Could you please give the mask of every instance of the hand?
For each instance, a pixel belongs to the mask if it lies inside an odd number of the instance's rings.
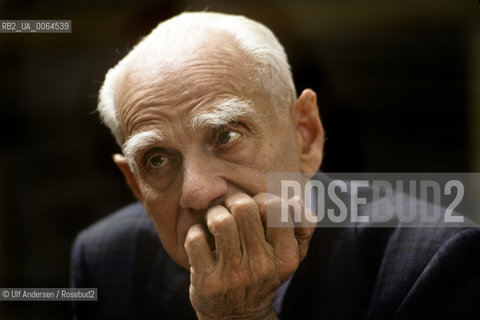
[[[192,226],[186,236],[185,247],[191,267],[190,299],[199,319],[276,319],[276,315],[272,307],[272,303],[279,285],[289,277],[297,268],[301,260],[305,257],[313,230],[312,226],[294,229],[291,220],[288,227],[278,228],[266,228],[266,213],[274,211],[280,212],[281,199],[272,195],[261,193],[252,198],[241,192],[226,198],[224,206],[218,205],[210,208],[207,212],[205,218],[208,229],[215,239],[215,252],[209,247],[207,234],[202,225],[198,224]]]

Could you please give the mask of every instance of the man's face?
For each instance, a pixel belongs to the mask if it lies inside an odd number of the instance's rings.
[[[288,121],[279,119],[270,102],[269,96],[255,85],[250,68],[239,52],[224,39],[210,40],[193,53],[163,67],[161,73],[151,72],[155,67],[132,69],[119,87],[120,114],[126,138],[154,130],[157,134],[136,150],[134,158],[138,168],[135,178],[138,187],[137,194],[153,222],[164,247],[172,258],[185,268],[190,267],[184,247],[185,237],[190,226],[199,223],[204,224],[204,215],[210,206],[222,203],[227,196],[240,192],[253,196],[261,192],[266,192],[266,172],[299,172],[299,150],[295,137],[295,127]],[[251,109],[231,117],[227,101],[236,103],[249,100]]]

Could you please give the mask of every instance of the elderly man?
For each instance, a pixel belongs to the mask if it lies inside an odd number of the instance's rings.
[[[472,294],[478,294],[478,273],[470,272],[480,264],[473,252],[479,248],[479,231],[473,228],[430,231],[404,231],[393,228],[372,230],[349,228],[316,230],[308,225],[281,228],[267,227],[266,216],[286,200],[303,207],[301,199],[283,199],[266,193],[266,174],[270,172],[298,172],[310,177],[321,165],[324,135],[314,92],[308,89],[297,96],[284,50],[270,30],[258,23],[240,16],[203,12],[182,14],[160,24],[108,73],[100,92],[98,110],[123,151],[113,157],[140,203],[122,209],[81,233],[75,243],[73,253],[73,282],[76,287],[98,287],[98,302],[76,302],[75,311],[77,319],[193,319],[252,319],[387,318],[442,314],[453,309],[466,316],[474,306]],[[458,272],[457,279],[443,279],[447,272]],[[421,245],[412,247],[412,239],[424,239]],[[450,256],[461,248],[454,266]]]

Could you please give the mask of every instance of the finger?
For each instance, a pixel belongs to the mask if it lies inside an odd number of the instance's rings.
[[[296,242],[293,224],[293,222],[290,215],[287,215],[287,221],[283,220],[280,226],[266,227],[266,238],[269,243],[271,243],[275,250],[276,254],[283,256],[287,254],[292,254],[292,249],[296,255]],[[282,207],[287,205],[287,203],[279,197],[270,194],[262,193],[255,196],[254,199],[257,203],[260,211],[260,215],[263,221],[267,219],[275,219],[273,215],[280,215]]]
[[[184,245],[189,261],[191,268],[195,270],[207,270],[213,266],[214,262],[214,256],[211,250],[207,240],[207,236],[201,224],[195,224],[190,227],[187,233]]]
[[[260,193],[254,197],[259,205],[260,210],[264,223],[268,226],[267,231],[271,228],[276,230],[284,228],[291,228],[293,218],[294,234],[295,238],[298,244],[298,253],[301,261],[305,257],[308,251],[309,243],[314,231],[317,222],[312,217],[316,216],[311,210],[305,207],[302,199],[297,196],[284,200],[279,197],[272,194]],[[268,232],[267,240],[273,241],[271,232]]]
[[[292,202],[297,202],[302,209],[301,218],[299,222],[295,222],[295,237],[297,241],[299,249],[299,253],[300,261],[305,257],[308,251],[309,243],[315,229],[316,225],[315,219],[307,218],[307,216],[311,217],[315,216],[313,212],[309,208],[305,207],[302,198],[295,196],[287,201]]]
[[[264,254],[265,244],[265,233],[260,216],[258,206],[254,199],[243,193],[238,193],[228,197],[225,201],[225,204],[227,208],[232,214],[236,220],[244,253],[253,256],[259,254]]]
[[[259,208],[259,212],[262,223],[265,229],[271,225],[272,224],[276,225],[274,226],[279,226],[278,221],[269,221],[269,219],[267,209],[267,204],[272,201],[276,201],[281,198],[269,193],[259,193],[253,197]],[[276,211],[275,214],[276,216]]]
[[[239,264],[242,257],[242,248],[236,221],[230,212],[223,206],[217,205],[209,209],[206,214],[206,221],[208,229],[215,238],[216,256],[221,264],[231,263],[232,264]]]
[[[304,235],[306,231],[302,227],[299,231],[299,238],[297,238],[297,230],[294,226],[292,219],[293,212],[289,212],[288,208],[296,208],[296,210],[303,209],[303,203],[297,202],[294,206],[289,200],[285,200],[277,196],[271,194],[261,193],[254,197],[259,206],[261,216],[269,220],[267,223],[266,235],[267,241],[271,243],[274,249],[278,264],[280,276],[284,281],[293,272],[297,269],[300,261],[305,257],[308,247],[310,236]],[[282,215],[282,207],[287,209],[287,213],[284,218],[279,216]]]

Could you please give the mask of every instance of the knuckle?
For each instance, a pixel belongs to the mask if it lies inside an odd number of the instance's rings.
[[[257,205],[262,212],[266,210],[267,204],[269,200],[270,197],[273,197],[273,195],[266,193],[259,193],[253,197],[254,201],[258,204]]]
[[[265,203],[266,210],[271,210],[280,211],[283,205],[284,206],[288,207],[286,201],[278,197],[273,197],[273,196],[269,198],[268,198],[266,202]]]
[[[266,212],[271,210],[276,211],[281,208],[281,206],[283,199],[273,194],[267,193],[261,193],[254,197],[254,198],[261,212]]]
[[[295,231],[295,238],[296,238],[298,242],[306,242],[308,243],[313,234],[313,233],[315,229],[312,227],[306,228],[302,227],[300,228],[296,228]]]
[[[193,231],[195,232],[189,232],[186,237],[185,242],[185,248],[192,248],[199,244],[202,239],[202,234],[199,232]]]
[[[254,199],[246,196],[240,198],[231,205],[230,210],[237,215],[246,215],[251,214],[257,212],[258,208],[257,204]]]
[[[213,233],[215,233],[220,232],[225,230],[227,231],[234,227],[236,225],[234,217],[228,213],[222,213],[224,214],[220,214],[216,215],[210,219],[207,223],[209,230]]]

